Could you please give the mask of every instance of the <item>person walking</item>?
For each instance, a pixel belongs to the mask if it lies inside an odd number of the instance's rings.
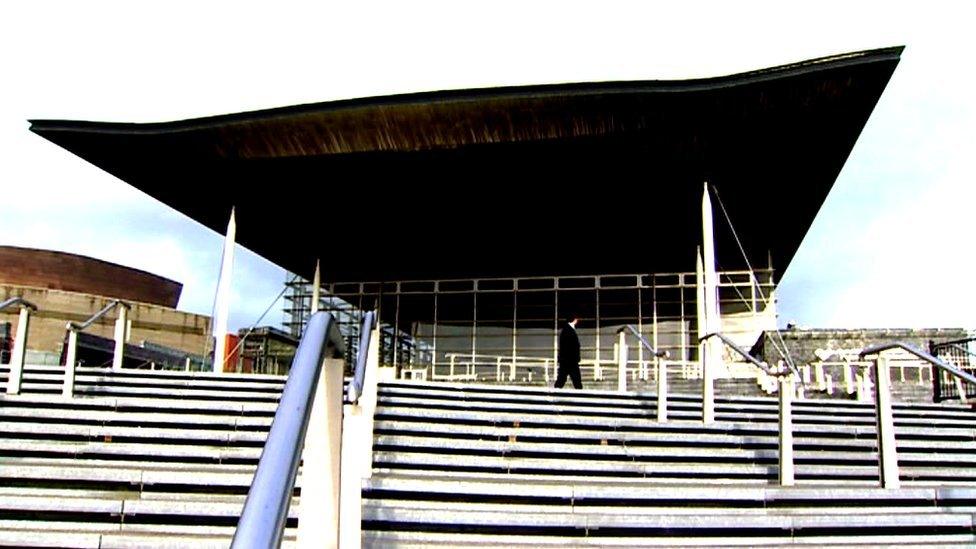
[[[558,370],[555,388],[562,388],[566,381],[567,375],[572,381],[575,389],[582,389],[581,373],[579,365],[580,359],[580,342],[577,331],[577,327],[581,319],[578,315],[572,315],[561,330],[558,339]]]

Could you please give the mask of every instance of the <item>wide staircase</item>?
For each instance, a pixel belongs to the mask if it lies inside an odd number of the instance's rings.
[[[285,381],[281,376],[236,376],[158,371],[76,368],[75,398],[61,397],[64,367],[27,366],[20,396],[0,394],[0,547],[226,547],[234,532]],[[293,540],[295,521],[293,512],[284,539]],[[0,387],[4,386],[10,369],[0,366]]]
[[[670,394],[667,423],[656,421],[657,399],[652,393],[408,382],[379,384],[373,427],[372,475],[362,484],[362,543],[367,546],[773,546],[799,544],[822,546],[973,546],[976,505],[976,426],[972,409],[955,405],[894,405],[900,488],[880,488],[875,411],[872,403],[808,400],[793,402],[792,425],[796,486],[779,486],[779,408],[775,398],[716,398],[714,423],[703,424],[700,394]],[[77,547],[226,547],[230,543],[284,384],[284,378],[78,368],[74,399],[60,396],[62,373],[58,367],[27,367],[21,396],[0,395],[0,546]],[[300,489],[295,487],[283,544],[294,544]]]

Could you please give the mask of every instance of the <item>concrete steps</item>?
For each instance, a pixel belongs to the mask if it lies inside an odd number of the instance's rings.
[[[109,368],[77,367],[75,382],[75,394],[79,396],[112,396],[158,398],[184,398],[204,400],[276,403],[284,386],[285,378],[281,376],[220,374],[161,370],[125,370],[115,371]],[[58,395],[62,393],[64,378],[64,366],[27,365],[24,369],[21,394],[47,394]],[[5,388],[9,373],[9,366],[3,364],[0,368],[0,386]]]
[[[778,488],[778,402],[772,397],[726,397],[717,399],[715,424],[702,425],[700,396],[691,394],[670,396],[668,423],[656,422],[656,394],[600,391],[558,391],[522,386],[401,383],[381,384],[376,416],[372,478],[364,485],[364,543],[369,546],[770,546],[793,545],[828,546],[962,546],[975,543],[973,518],[976,496],[976,416],[969,407],[933,405],[896,405],[895,412],[902,489],[880,490],[873,404],[839,401],[796,401],[794,409],[794,441],[797,487]]]
[[[268,376],[219,376],[196,373],[78,369],[78,396],[70,400],[60,397],[63,373],[55,367],[27,367],[23,395],[0,395],[0,546],[75,547],[227,547],[232,536],[284,384],[284,378]],[[286,546],[293,543],[300,486],[299,480],[286,533]]]
[[[948,405],[895,405],[895,417],[903,489],[879,490],[873,405],[858,402],[804,400],[794,406],[794,430],[797,488],[778,488],[778,406],[773,398],[727,395],[716,400],[717,423],[702,426],[699,395],[678,393],[669,398],[669,423],[656,423],[656,395],[650,392],[554,391],[544,388],[421,383],[382,384],[375,423],[374,476],[363,485],[363,542],[368,546],[576,546],[872,546],[973,546],[976,506],[976,417],[970,408]],[[227,547],[274,413],[282,378],[79,369],[79,398],[60,398],[60,375],[56,367],[28,368],[23,396],[0,396],[0,546],[87,547]],[[302,478],[298,478],[285,546],[293,543]]]

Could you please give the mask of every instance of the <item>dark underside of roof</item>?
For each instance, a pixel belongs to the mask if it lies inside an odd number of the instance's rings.
[[[373,281],[550,275],[693,271],[700,234],[700,201],[704,180],[716,187],[752,262],[765,265],[768,252],[780,273],[786,268],[817,213],[898,62],[901,47],[831,57],[737,75],[698,80],[593,83],[438,92],[341,101],[167,123],[137,124],[34,120],[30,129],[222,234],[232,205],[237,207],[238,242],[287,269],[310,279],[316,258],[322,258],[324,281]],[[717,250],[721,269],[742,268],[744,262],[716,203]]]

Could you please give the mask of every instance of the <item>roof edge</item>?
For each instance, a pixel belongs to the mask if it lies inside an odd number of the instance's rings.
[[[666,93],[702,91],[743,85],[818,71],[869,63],[899,60],[905,46],[888,47],[833,55],[735,74],[686,80],[647,80],[549,84],[442,90],[336,100],[171,121],[139,123],[82,121],[57,119],[29,119],[30,130],[38,134],[61,131],[133,134],[146,134],[193,130],[243,122],[320,112],[333,112],[360,108],[381,107],[426,103],[445,103],[514,98],[647,92]]]

